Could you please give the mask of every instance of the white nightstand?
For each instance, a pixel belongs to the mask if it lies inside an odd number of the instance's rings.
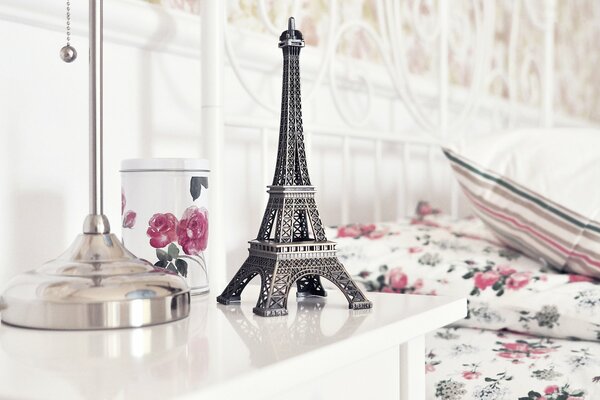
[[[373,310],[351,311],[338,290],[328,290],[329,296],[324,302],[312,298],[296,303],[294,292],[290,296],[288,316],[272,318],[254,316],[251,311],[256,299],[256,288],[250,287],[245,290],[242,305],[226,306],[216,304],[214,293],[201,298],[193,298],[191,315],[188,319],[155,327],[113,331],[71,332],[40,331],[0,326],[0,398],[39,399],[169,399],[173,398],[233,400],[240,399],[353,399],[364,398],[418,400],[424,399],[424,334],[466,316],[466,300],[441,297],[367,293],[374,304]]]

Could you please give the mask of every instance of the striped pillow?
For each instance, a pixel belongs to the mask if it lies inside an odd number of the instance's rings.
[[[600,223],[594,220],[598,215],[600,203],[587,204],[596,200],[600,185],[600,161],[599,147],[592,148],[598,155],[591,155],[590,142],[579,141],[589,149],[582,148],[580,152],[565,145],[570,143],[563,141],[551,140],[563,145],[551,151],[538,143],[533,153],[528,147],[519,149],[512,137],[486,147],[497,152],[493,156],[491,150],[483,151],[481,146],[476,146],[469,151],[460,152],[446,148],[442,149],[450,162],[460,185],[473,207],[475,214],[481,218],[505,244],[558,269],[600,278]],[[540,140],[539,134],[526,131],[518,133]],[[506,150],[503,158],[497,153]],[[556,172],[570,169],[572,173]],[[519,157],[529,157],[524,160],[518,160]],[[570,159],[566,161],[565,152]],[[600,138],[600,132],[594,134]]]

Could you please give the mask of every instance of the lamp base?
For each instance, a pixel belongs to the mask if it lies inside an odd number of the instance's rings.
[[[146,261],[138,259],[126,249],[113,233],[85,233],[80,235],[66,252],[57,259],[49,262],[37,269],[20,275],[11,280],[2,296],[2,323],[35,329],[81,330],[131,328],[170,322],[189,316],[190,294],[185,280],[179,276],[153,266]]]

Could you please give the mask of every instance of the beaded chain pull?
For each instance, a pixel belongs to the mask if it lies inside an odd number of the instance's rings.
[[[60,57],[64,62],[69,63],[73,62],[77,57],[77,52],[75,48],[70,44],[71,34],[71,19],[70,4],[70,0],[67,0],[66,5],[66,32],[67,38],[66,45],[60,49]]]

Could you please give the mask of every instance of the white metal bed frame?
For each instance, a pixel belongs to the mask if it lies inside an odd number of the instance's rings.
[[[554,27],[556,15],[556,0],[543,1],[540,16],[529,0],[514,0],[507,73],[489,68],[490,52],[494,30],[495,2],[468,1],[475,14],[476,65],[470,90],[455,119],[451,120],[450,105],[450,91],[455,89],[449,83],[448,59],[449,51],[450,1],[437,0],[437,26],[432,30],[421,29],[419,10],[424,0],[414,0],[408,16],[420,38],[437,46],[437,120],[429,116],[419,104],[410,85],[405,53],[402,47],[400,19],[401,6],[398,0],[377,0],[379,31],[361,21],[350,21],[338,26],[330,24],[326,58],[317,73],[312,92],[305,93],[305,98],[310,98],[328,73],[334,102],[346,126],[338,127],[306,126],[307,150],[309,154],[313,136],[317,135],[338,137],[342,140],[343,178],[343,190],[347,193],[350,183],[348,168],[350,160],[350,141],[357,139],[374,141],[374,159],[376,170],[381,170],[384,143],[397,143],[402,145],[402,169],[406,172],[411,161],[411,152],[416,145],[427,148],[429,163],[433,163],[434,153],[450,132],[458,129],[477,109],[490,103],[507,111],[508,126],[514,125],[515,109],[523,109],[517,99],[518,84],[531,78],[527,72],[533,66],[542,73],[537,76],[541,90],[541,107],[531,109],[530,114],[538,114],[541,127],[554,126]],[[268,132],[278,131],[275,123],[256,119],[225,116],[223,106],[223,74],[226,58],[246,93],[261,107],[278,114],[278,106],[267,104],[254,94],[244,75],[229,38],[224,0],[202,0],[202,130],[208,137],[209,157],[212,165],[211,212],[211,265],[225,265],[225,253],[223,202],[224,184],[223,180],[224,136],[226,128],[250,128],[258,130],[261,136],[261,158],[267,161],[268,147]],[[351,30],[363,30],[376,45],[380,53],[396,98],[401,102],[419,129],[417,134],[374,131],[363,127],[369,112],[358,121],[345,114],[335,85],[336,48],[343,35]],[[523,9],[529,20],[543,35],[542,65],[532,56],[527,56],[519,67],[516,63],[520,15]],[[485,89],[493,79],[499,80],[508,90],[508,99],[500,100],[491,98]],[[265,0],[258,0],[261,20],[269,33],[278,37],[280,30],[268,18]],[[381,182],[376,182],[373,207],[374,220],[380,220],[382,215]],[[225,268],[214,268],[211,283],[218,287],[225,285]],[[343,223],[350,221],[349,195],[342,195],[340,200]],[[399,216],[408,212],[403,189],[399,184],[397,192],[398,202],[397,212]],[[450,198],[452,214],[457,215],[458,203],[457,187],[453,183]],[[338,0],[331,0],[329,14],[332,21],[338,10]],[[262,175],[266,183],[270,177],[270,163],[263,162]],[[298,1],[293,1],[292,8],[298,8]],[[405,174],[405,184],[410,178]],[[370,96],[371,87],[366,84]]]

